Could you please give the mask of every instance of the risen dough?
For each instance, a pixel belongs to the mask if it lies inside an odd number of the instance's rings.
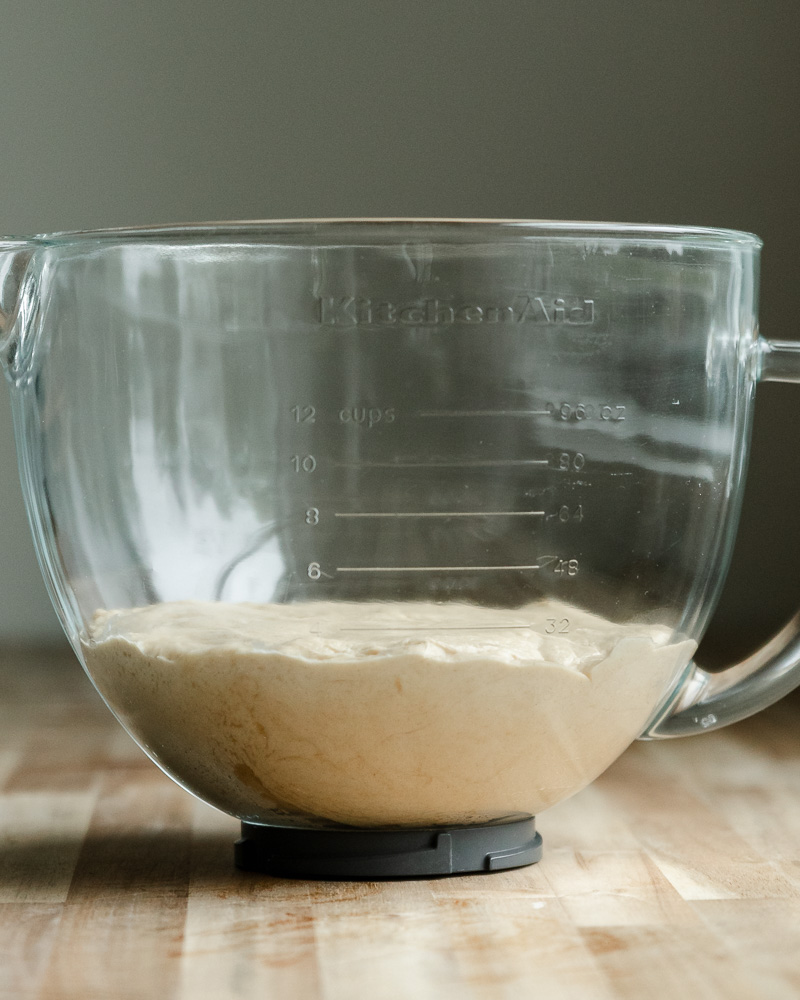
[[[509,611],[456,604],[316,603],[269,605],[181,602],[97,613],[83,651],[89,672],[106,700],[145,749],[183,785],[213,805],[246,819],[287,823],[331,822],[367,826],[485,822],[517,812],[535,813],[576,792],[610,764],[638,734],[695,649],[692,641],[675,641],[668,627],[615,623],[563,604],[548,601]]]

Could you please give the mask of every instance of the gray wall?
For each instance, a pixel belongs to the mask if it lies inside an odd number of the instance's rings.
[[[0,232],[15,233],[200,219],[343,215],[414,215],[564,218],[719,225],[756,231],[765,239],[762,326],[769,337],[794,337],[798,307],[796,235],[800,212],[798,176],[800,11],[790,2],[730,0],[724,5],[689,2],[427,0],[402,3],[292,0],[223,3],[200,0],[117,3],[110,0],[7,0],[0,11]],[[742,530],[728,587],[706,648],[717,658],[750,647],[800,601],[799,463],[800,387],[762,387]],[[59,634],[32,556],[14,467],[6,394],[0,400],[0,510],[0,640],[56,641]]]

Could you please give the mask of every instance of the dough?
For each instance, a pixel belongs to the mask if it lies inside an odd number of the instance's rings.
[[[314,602],[284,605],[177,602],[124,610],[98,611],[83,649],[87,669],[103,697],[143,748],[176,780],[203,799],[245,820],[306,825],[332,822],[360,826],[460,824],[483,822],[520,812],[534,814],[578,791],[609,765],[641,731],[696,649],[693,641],[675,641],[671,630],[661,625],[617,624],[567,605],[548,601],[513,610],[463,604]]]

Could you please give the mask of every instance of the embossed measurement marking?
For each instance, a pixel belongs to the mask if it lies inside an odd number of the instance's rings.
[[[430,410],[418,411],[417,416],[421,418],[457,418],[480,417],[522,417],[545,416],[553,417],[562,422],[579,422],[597,420],[607,423],[618,423],[626,420],[626,406],[621,404],[600,404],[563,402],[558,404],[549,401],[543,409],[475,409],[453,410]]]
[[[437,461],[427,462],[366,461],[360,462],[334,462],[334,466],[348,468],[396,468],[400,469],[417,468],[464,468],[550,465],[549,459],[537,460],[522,459],[518,460],[476,460]]]
[[[525,409],[513,410],[441,410],[421,411],[417,414],[421,418],[433,418],[452,417],[456,418],[467,417],[515,416],[549,416],[551,411],[547,410],[531,410]]]
[[[346,632],[353,632],[395,631],[404,633],[410,631],[436,632],[441,631],[467,631],[471,632],[481,630],[534,630],[535,626],[531,624],[521,624],[517,625],[477,626],[468,625],[464,626],[381,626],[340,628],[339,631]]]
[[[536,563],[531,565],[501,565],[479,566],[377,566],[355,567],[336,567],[336,572],[346,573],[375,572],[428,572],[437,571],[460,572],[496,571],[519,570],[538,570],[543,568]]]
[[[486,511],[452,512],[335,512],[333,516],[341,518],[413,518],[462,517],[539,516],[545,516],[546,511]]]

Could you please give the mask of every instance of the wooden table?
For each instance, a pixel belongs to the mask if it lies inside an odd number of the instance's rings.
[[[112,718],[71,657],[17,652],[0,655],[0,998],[162,999],[245,998],[353,998],[593,1000],[597,998],[762,1000],[800,997],[800,701],[793,696],[760,716],[721,732],[669,743],[637,744],[592,787],[540,817],[546,855],[539,865],[507,873],[413,882],[343,883],[287,881],[237,872],[231,862],[237,822],[195,801],[151,764]]]

